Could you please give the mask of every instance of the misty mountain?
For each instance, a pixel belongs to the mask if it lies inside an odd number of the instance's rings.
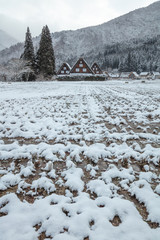
[[[153,48],[159,50],[160,48],[159,43],[158,36],[160,36],[160,0],[144,8],[141,8],[107,22],[100,25],[80,29],[73,31],[66,31],[56,32],[52,34],[53,45],[54,47],[57,67],[64,62],[68,61],[71,65],[80,57],[84,57],[90,63],[97,61],[104,68],[112,66],[114,61],[120,64],[121,59],[125,60],[129,51],[134,51],[138,57],[138,52],[142,52],[142,53],[150,62]],[[20,57],[23,50],[23,44],[18,44],[0,52],[0,62],[8,61],[10,59],[14,57]],[[35,49],[37,49],[40,38],[40,36],[33,39]],[[145,56],[149,50],[150,56]],[[145,47],[147,49],[144,51]]]
[[[1,30],[0,31],[0,50],[2,50],[11,46],[12,45],[16,45],[14,44],[18,43],[18,41],[7,33],[5,31]]]

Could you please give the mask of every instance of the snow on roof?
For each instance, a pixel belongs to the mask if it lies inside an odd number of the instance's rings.
[[[68,67],[68,68],[70,72],[71,68],[69,64],[65,62],[60,66],[60,67],[58,71],[57,72],[58,76],[60,73],[62,69],[63,71],[63,67],[66,67],[64,66]],[[61,73],[61,75],[62,75],[62,74]]]
[[[137,77],[140,75],[136,72],[132,72],[129,74],[133,74]]]
[[[128,77],[130,73],[128,72],[122,72],[120,75],[120,77]]]
[[[117,78],[120,77],[120,73],[108,73],[109,76],[113,78]]]
[[[159,76],[160,74],[159,72],[153,72],[152,74],[155,76]]]
[[[142,72],[141,71],[140,76],[146,76],[150,74],[149,72]]]
[[[66,62],[63,64],[66,64],[71,71],[71,66]]]

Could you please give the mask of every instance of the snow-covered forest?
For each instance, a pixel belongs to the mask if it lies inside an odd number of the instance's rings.
[[[160,35],[155,36],[157,37],[152,38],[152,37],[146,40],[141,39],[137,40],[134,40],[128,43],[124,43],[106,46],[106,51],[105,49],[104,55],[100,55],[99,57],[102,61],[102,68],[105,69],[111,68],[114,69],[116,68],[120,71],[125,72],[135,71],[139,73],[145,71],[159,71],[160,73]]]

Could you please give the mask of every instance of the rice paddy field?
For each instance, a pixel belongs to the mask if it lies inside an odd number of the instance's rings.
[[[56,82],[0,83],[0,240],[45,240],[49,239],[58,240],[156,240],[160,240],[160,80],[148,81],[120,81],[90,82]]]

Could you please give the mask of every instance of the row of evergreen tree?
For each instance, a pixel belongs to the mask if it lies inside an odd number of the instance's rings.
[[[47,25],[45,26],[44,26],[42,30],[41,37],[39,44],[39,47],[36,53],[35,54],[32,38],[29,27],[28,26],[25,38],[24,51],[22,55],[21,56],[22,59],[26,61],[28,66],[29,66],[34,70],[35,74],[43,74],[46,78],[55,74],[55,61],[54,50],[53,48],[51,35],[49,29]]]

